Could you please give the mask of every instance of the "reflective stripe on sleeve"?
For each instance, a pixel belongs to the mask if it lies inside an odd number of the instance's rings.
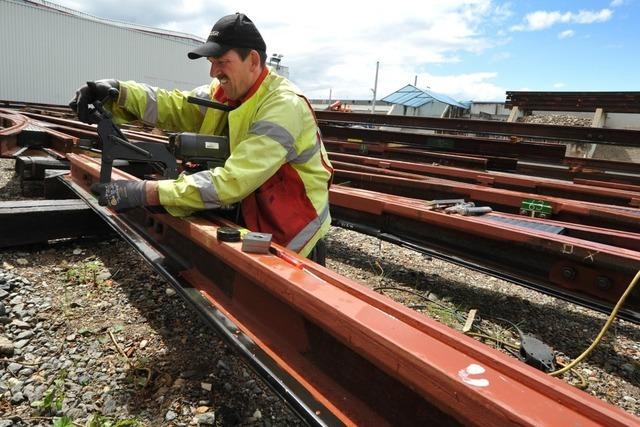
[[[294,147],[294,138],[288,130],[281,126],[275,123],[267,121],[258,121],[251,126],[249,133],[256,135],[269,137],[279,143],[287,152],[286,161],[289,162],[296,158],[297,154]]]
[[[211,173],[208,171],[200,171],[189,176],[193,179],[195,185],[199,192],[205,209],[214,209],[220,207],[220,202],[219,197],[211,179]]]
[[[320,228],[329,215],[329,204],[327,204],[320,214],[306,226],[291,240],[287,246],[287,248],[297,252],[299,252]]]
[[[146,94],[146,105],[142,120],[147,123],[155,125],[157,121],[158,110],[157,101],[157,88],[150,86],[146,84],[141,84]]]
[[[316,143],[314,146],[307,149],[300,153],[296,158],[289,161],[293,164],[300,164],[305,163],[311,159],[320,149],[320,141],[316,139]]]
[[[192,95],[195,97],[208,100],[211,100],[209,93],[210,89],[208,85],[204,85],[196,88],[192,91]],[[200,112],[203,116],[206,114],[208,107],[200,105],[198,107]]]

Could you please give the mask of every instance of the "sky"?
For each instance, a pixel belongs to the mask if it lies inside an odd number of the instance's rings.
[[[217,19],[230,13],[243,12],[256,24],[266,42],[268,54],[282,54],[282,64],[290,67],[290,79],[310,98],[355,99],[372,99],[375,87],[377,100],[409,84],[446,94],[462,101],[503,101],[507,90],[564,91],[639,91],[640,80],[640,0],[605,0],[561,1],[424,0],[416,1],[394,0],[295,2],[244,0],[226,1],[210,0],[56,0],[55,3],[99,17],[188,33],[204,39]],[[379,62],[377,88],[374,80]]]

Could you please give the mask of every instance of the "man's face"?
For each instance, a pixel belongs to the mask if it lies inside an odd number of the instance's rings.
[[[254,71],[255,69],[253,57],[253,52],[243,61],[235,50],[229,50],[224,54],[218,57],[210,57],[206,58],[211,62],[210,76],[219,80],[227,97],[232,100],[240,100],[249,90],[255,81]]]

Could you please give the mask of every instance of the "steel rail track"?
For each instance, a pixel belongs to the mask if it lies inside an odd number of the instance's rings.
[[[28,119],[20,114],[17,114],[11,111],[0,110],[0,157],[12,157],[22,149],[18,144],[18,136],[28,125]]]
[[[46,123],[35,121],[23,114],[19,114],[11,110],[4,110],[0,109],[0,118],[4,122],[10,124],[10,127],[0,128],[0,157],[6,157],[11,158],[33,150],[49,149],[59,153],[64,152],[72,152],[78,146],[78,138],[72,135],[54,130],[48,127]]]
[[[640,241],[635,233],[612,233],[607,230],[567,224],[567,234],[558,234],[564,224],[531,219],[520,220],[517,216],[488,215],[477,217],[450,215],[430,210],[417,200],[348,187],[334,186],[331,190],[332,215],[337,225],[358,224],[357,230],[389,239],[393,235],[397,241],[454,261],[511,281],[544,290],[603,311],[610,311],[640,267]],[[636,290],[627,301],[624,317],[636,323],[640,322],[640,291]]]
[[[479,184],[487,187],[509,189],[574,200],[579,200],[605,204],[632,207],[640,207],[640,185],[631,189],[625,189],[605,187],[590,184],[586,185],[559,180],[539,177],[533,178],[511,173],[484,171],[480,172],[461,168],[402,161],[398,161],[362,156],[332,153],[330,158],[333,164],[339,168],[358,167],[359,170],[382,174],[388,171],[408,172],[399,176],[410,178],[434,177],[475,184]]]
[[[507,137],[521,137],[557,141],[595,143],[611,145],[640,146],[640,130],[597,128],[521,123],[480,120],[405,116],[358,113],[346,113],[318,110],[314,112],[320,122],[327,123],[336,123],[346,125],[374,125],[405,128],[428,129],[482,135],[499,135]],[[72,112],[67,106],[48,104],[0,100],[0,106],[13,109],[36,108],[58,112]],[[588,111],[595,111],[594,108]]]
[[[640,185],[640,175],[636,164],[625,162],[612,162],[611,169],[600,161],[592,162],[594,159],[585,159],[585,162],[579,161],[573,163],[573,158],[566,158],[562,165],[557,165],[532,162],[519,161],[515,172],[524,175],[558,179],[570,181],[583,179],[607,183],[629,185]]]
[[[550,111],[587,112],[595,112],[597,108],[603,108],[605,112],[626,113],[640,113],[640,92],[555,92],[533,91],[507,91],[505,107],[510,108],[517,106],[521,110],[529,111],[534,110]]]
[[[442,325],[353,282],[274,245],[272,253],[264,255],[246,254],[240,250],[240,243],[221,243],[214,238],[217,225],[227,224],[211,218],[176,219],[164,213],[140,208],[127,214],[111,215],[131,241],[143,240],[155,250],[145,257],[162,266],[172,265],[164,273],[186,298],[195,296],[204,298],[208,304],[196,304],[210,320],[220,312],[233,322],[233,326],[217,325],[226,330],[228,338],[247,337],[280,371],[261,371],[267,376],[284,374],[302,387],[308,397],[324,406],[315,417],[300,402],[299,389],[278,390],[311,422],[328,424],[332,421],[349,425],[589,425],[627,426],[640,424],[635,417]],[[99,162],[88,157],[70,154],[72,186],[91,203],[92,197],[85,191],[99,177]],[[270,384],[282,384],[284,380],[278,377],[270,380]],[[254,348],[242,354],[251,359]],[[134,178],[114,171],[119,178]]]
[[[516,212],[524,198],[532,198],[538,196],[531,193],[522,193],[510,191],[499,191],[483,186],[461,184],[446,180],[425,178],[411,173],[390,171],[391,162],[386,162],[385,169],[377,169],[366,166],[357,166],[362,170],[342,170],[346,167],[354,169],[354,166],[344,165],[336,161],[337,168],[336,175],[339,179],[347,179],[354,185],[415,197],[430,199],[437,198],[464,197],[477,202],[489,203],[498,208],[504,208],[509,212]],[[612,210],[612,207],[593,204],[582,206],[558,198],[545,198],[552,203],[557,218],[566,221],[607,226],[622,230],[633,229],[633,224],[638,224],[637,216],[634,210]],[[594,241],[601,243],[611,244],[632,249],[637,249],[637,241],[616,235],[611,229],[606,232],[600,233]],[[454,171],[457,179],[467,176],[482,177],[482,184],[490,184],[485,180],[490,178],[483,174],[462,170]],[[620,196],[632,194],[624,190],[617,189],[605,190],[594,187],[586,187],[593,188],[590,192],[606,192]],[[447,168],[439,168],[432,166],[414,164],[408,169],[425,171],[432,170],[447,170]],[[576,231],[574,225],[572,234],[585,235],[585,231]],[[382,176],[381,174],[401,175],[404,179],[398,179],[392,176]],[[630,205],[638,201],[632,196],[627,200]],[[64,153],[54,151],[53,153],[61,157]],[[516,182],[521,183],[527,180],[523,178]],[[532,186],[529,180],[525,187]],[[563,226],[566,231],[572,227]]]
[[[441,151],[471,155],[477,155],[515,158],[520,159],[561,162],[565,155],[566,147],[560,144],[537,142],[526,142],[512,143],[508,141],[488,138],[438,134],[414,133],[372,129],[364,129],[322,124],[320,126],[323,136],[346,140],[363,142],[394,143],[414,146],[434,151]]]
[[[640,175],[637,163],[604,160],[598,159],[583,159],[571,157],[565,157],[561,163],[548,163],[532,162],[503,157],[474,155],[467,155],[429,151],[415,147],[411,148],[383,143],[352,142],[345,140],[325,138],[324,143],[329,153],[361,155],[400,161],[418,161],[485,171],[514,171],[521,175],[525,175],[570,181],[583,179],[605,183],[628,185],[640,185]]]
[[[316,111],[316,115],[319,121],[324,124],[355,125],[372,125],[405,128],[428,129],[466,134],[485,135],[501,135],[505,137],[519,137],[555,141],[578,142],[640,147],[640,130],[580,127],[494,121],[446,118],[419,117],[357,113],[346,113],[326,111]]]
[[[418,161],[463,167],[471,169],[488,170],[516,170],[518,162],[517,159],[497,156],[475,155],[468,155],[434,151],[417,148],[400,146],[395,146],[384,143],[356,143],[338,139],[323,137],[323,142],[329,153],[341,153],[382,157],[397,160]]]
[[[552,286],[546,286],[536,281],[531,281],[516,276],[452,254],[430,246],[423,241],[416,241],[411,238],[387,232],[373,226],[369,222],[353,220],[346,220],[338,217],[333,219],[333,225],[339,227],[375,237],[381,240],[437,258],[451,263],[466,268],[530,289],[606,314],[610,314],[611,306],[594,299],[574,294]],[[621,310],[618,317],[633,323],[639,323],[640,317],[636,311]]]
[[[539,200],[551,204],[552,218],[562,221],[637,233],[640,233],[640,209],[620,207],[581,201],[576,201],[532,193],[489,187],[481,185],[464,183],[447,179],[423,177],[419,179],[394,176],[376,173],[342,169],[334,169],[334,183],[343,183],[348,186],[407,197],[425,201],[439,199],[463,199],[474,202],[478,205],[487,205],[500,212],[519,214],[524,200]]]

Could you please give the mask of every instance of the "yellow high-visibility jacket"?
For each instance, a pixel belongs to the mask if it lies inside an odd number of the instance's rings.
[[[229,103],[215,78],[210,85],[197,88],[191,91],[169,91],[130,81],[120,81],[120,95],[116,105],[111,106],[116,122],[120,123],[137,119],[166,130],[175,131],[186,131],[229,136],[231,154],[224,166],[188,175],[183,173],[175,180],[159,180],[159,196],[161,204],[174,216],[186,216],[198,211],[241,202],[241,211],[246,227],[253,231],[272,233],[274,241],[307,256],[318,240],[328,231],[331,222],[328,197],[332,171],[311,106],[292,83],[266,68],[240,105],[231,113],[187,103],[188,95]]]

